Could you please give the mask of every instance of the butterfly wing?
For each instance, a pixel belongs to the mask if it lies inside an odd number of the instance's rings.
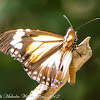
[[[49,86],[51,86],[57,88],[63,81],[67,72],[69,73],[69,66],[71,62],[72,58],[72,53],[70,51],[66,51],[64,54],[64,56],[62,62],[59,61],[61,61],[62,51],[60,48],[59,50],[58,50],[44,61],[41,65],[42,68],[39,73],[36,73],[31,76],[32,77],[36,79],[37,76],[37,81],[40,81],[38,82],[43,83]],[[62,69],[59,69],[59,64],[61,68],[62,66]],[[34,71],[37,72],[39,71]],[[60,64],[61,62],[61,66]]]
[[[68,59],[72,56],[71,53],[72,52],[66,51],[64,55],[65,55],[62,62],[63,70],[59,70],[59,66],[62,53],[62,48],[61,50],[63,43],[63,36],[59,35],[49,32],[36,30],[24,29],[16,29],[18,30],[14,30],[3,32],[5,33],[0,34],[0,50],[6,54],[12,54],[10,55],[24,64],[24,68],[26,72],[27,70],[28,75],[33,79],[38,81],[39,82],[43,84],[46,84],[53,87],[58,86],[58,84],[63,78],[64,80],[65,74],[68,70],[69,65],[71,61],[71,59]]]

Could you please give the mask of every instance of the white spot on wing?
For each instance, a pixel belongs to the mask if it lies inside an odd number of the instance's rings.
[[[46,84],[47,85],[49,86],[49,83],[47,81]]]
[[[19,61],[22,63],[23,61],[20,59]]]
[[[27,66],[28,62],[27,62],[23,65]]]
[[[33,76],[33,79],[36,80],[36,76]]]
[[[40,80],[40,78],[37,78],[38,83]]]
[[[17,33],[13,36],[13,40],[14,39],[20,38],[25,35],[25,32],[16,32]]]
[[[21,49],[23,45],[22,43],[19,43],[14,46],[14,47],[18,49]]]
[[[11,57],[15,57],[15,55],[13,54],[11,54]]]
[[[47,78],[47,81],[50,81],[50,78]]]
[[[28,71],[28,69],[26,68],[23,70]]]
[[[21,59],[17,58],[18,61]]]
[[[17,29],[17,32],[23,31],[22,32],[25,30],[21,29]]]
[[[27,29],[24,31],[28,32],[31,32],[31,29]]]
[[[42,75],[43,74],[40,74],[40,78]]]
[[[21,58],[21,55],[19,53],[18,57]]]
[[[23,58],[22,56],[22,60],[25,60],[24,56]]]
[[[15,51],[14,54],[17,55],[18,53],[18,51]]]
[[[55,85],[55,88],[58,88],[58,85]]]
[[[43,79],[45,79],[45,76],[43,76]]]
[[[54,87],[54,84],[52,82],[51,87]]]
[[[13,47],[11,50],[10,48],[10,52],[13,53],[14,51]]]
[[[45,81],[42,81],[42,84],[45,84]]]
[[[30,71],[26,74],[30,75],[32,73]]]
[[[16,44],[21,41],[23,40],[20,38],[18,38],[13,40],[9,43],[14,46]]]
[[[36,71],[34,72],[33,73],[33,74],[37,74],[37,71]]]

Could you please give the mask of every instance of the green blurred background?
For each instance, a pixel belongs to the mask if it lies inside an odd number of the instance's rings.
[[[60,34],[65,35],[66,30],[70,27],[67,21],[63,18],[63,14],[64,14],[68,17],[72,24],[74,28],[75,29],[86,22],[97,17],[100,17],[100,0],[0,0],[0,32],[2,32],[10,29],[23,28],[28,28],[44,30],[49,31]],[[82,67],[77,73],[77,77],[75,85],[69,85],[68,83],[63,87],[61,89],[52,100],[100,100],[100,48],[100,20],[90,23],[83,27],[78,30],[78,43],[80,43],[85,37],[90,36],[91,36],[91,38],[90,45],[93,51],[93,54],[90,60],[87,62]],[[17,95],[21,97],[17,100],[23,100],[26,98],[23,98],[23,94],[28,95],[38,84],[37,82],[29,78],[25,71],[23,69],[22,65],[18,61],[12,60],[14,59],[9,56],[11,55],[6,55],[0,52],[0,97],[7,95],[5,94],[12,95]],[[5,100],[15,100],[13,99],[8,99],[8,98]],[[3,98],[0,99],[1,100],[3,100]]]

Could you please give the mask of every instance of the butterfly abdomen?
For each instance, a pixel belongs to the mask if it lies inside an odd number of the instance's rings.
[[[75,84],[76,76],[75,66],[73,64],[73,62],[72,62],[69,67],[69,71],[70,81],[71,86],[73,84]]]

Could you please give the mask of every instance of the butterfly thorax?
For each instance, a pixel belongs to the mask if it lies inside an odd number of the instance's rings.
[[[71,52],[74,48],[75,46],[76,48],[75,44],[76,46],[77,38],[77,32],[75,31],[74,30],[71,26],[67,31],[66,35],[64,37],[63,50],[63,52],[66,52],[66,50],[71,50]]]

